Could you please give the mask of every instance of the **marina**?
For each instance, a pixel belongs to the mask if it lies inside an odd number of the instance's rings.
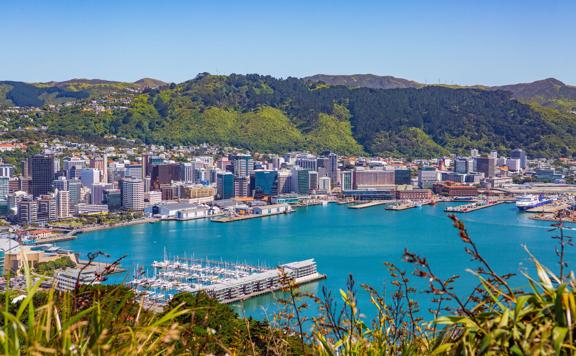
[[[149,277],[137,275],[130,283],[131,287],[138,293],[143,295],[149,303],[162,305],[168,302],[176,293],[183,292],[195,293],[204,292],[221,302],[226,304],[279,290],[289,283],[299,285],[326,278],[326,276],[317,272],[316,262],[312,259],[284,264],[275,269],[244,264],[223,262],[205,259],[183,258],[177,258],[170,260],[154,261],[151,265],[154,273]]]

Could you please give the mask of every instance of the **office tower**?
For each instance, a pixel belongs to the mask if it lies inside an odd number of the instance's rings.
[[[235,177],[234,178],[234,196],[237,197],[247,197],[251,196],[250,185],[250,177],[248,176],[237,176]]]
[[[193,183],[196,181],[195,178],[195,168],[196,168],[194,163],[186,162],[185,163],[181,163],[180,172],[180,180],[186,183]]]
[[[68,191],[69,189],[69,180],[64,177],[57,177],[59,178],[55,179],[53,183],[54,189]]]
[[[18,221],[22,224],[34,224],[38,222],[38,201],[32,199],[32,196],[27,198],[23,198],[20,202],[17,203],[17,211]]]
[[[29,167],[30,163],[28,159],[25,159],[21,161],[21,175],[25,178],[29,178],[30,176],[30,171]]]
[[[162,164],[156,164],[152,166],[151,175],[151,190],[158,190],[162,184],[170,184],[174,181],[180,181],[180,164],[176,163],[164,163]]]
[[[31,186],[31,192],[35,198],[36,197],[49,193],[52,189],[52,183],[54,179],[54,159],[52,155],[34,155],[30,160],[31,175],[32,179]]]
[[[258,170],[254,172],[254,190],[256,195],[274,196],[278,194],[278,171],[262,170]]]
[[[331,180],[332,185],[336,185],[336,184],[338,180],[338,155],[332,152],[325,152],[323,155],[328,159],[325,162],[326,174]]]
[[[291,174],[292,183],[291,185],[292,191],[298,194],[308,194],[310,187],[310,179],[309,170],[296,166],[292,169]]]
[[[104,195],[103,202],[104,204],[108,205],[109,212],[110,211],[116,211],[121,209],[122,207],[122,201],[121,190],[119,189],[109,189],[104,191]]]
[[[57,219],[57,208],[56,199],[52,195],[46,194],[39,197],[38,202],[38,212],[37,214],[38,222],[42,223],[46,223]]]
[[[349,191],[353,190],[354,184],[353,175],[353,171],[342,171],[341,174],[341,187],[343,191]]]
[[[354,188],[357,189],[373,188],[375,189],[389,187],[395,184],[395,174],[393,170],[381,170],[376,169],[364,170],[359,170],[357,169],[353,171],[354,177]]]
[[[478,157],[479,156],[479,152],[478,149],[471,149],[470,154],[470,156],[474,158],[474,157]]]
[[[319,192],[326,193],[330,193],[331,189],[331,181],[330,177],[320,177],[319,179],[318,190]]]
[[[394,170],[394,184],[397,185],[411,185],[411,170],[406,168],[399,168]]]
[[[510,158],[517,159],[521,160],[520,161],[520,168],[525,169],[527,168],[527,156],[524,150],[520,149],[513,149],[510,154]]]
[[[315,192],[318,188],[318,182],[319,176],[317,171],[308,171],[309,178],[308,179],[309,184],[308,191],[311,192]]]
[[[74,209],[81,200],[81,190],[82,186],[81,181],[75,178],[68,181],[68,189],[70,193],[70,204],[71,210],[75,210]]]
[[[462,174],[466,174],[471,172],[474,171],[474,160],[473,158],[463,157],[457,157],[454,161],[454,172]]]
[[[279,172],[278,170],[277,189],[278,194],[286,194],[291,192],[292,191],[291,186],[291,175],[290,171],[286,170],[280,170]]]
[[[144,182],[140,179],[136,179],[128,178],[122,180],[121,191],[122,189],[122,207],[127,210],[144,210]]]
[[[521,167],[521,160],[517,158],[509,158],[508,160],[507,158],[506,164],[510,171],[514,171],[515,172],[520,171]]]
[[[301,167],[301,168],[313,171],[317,171],[318,167],[318,160],[315,156],[311,155],[308,155],[304,156],[300,156],[296,158],[296,166]]]
[[[81,170],[80,179],[82,185],[90,189],[91,189],[93,185],[100,182],[100,172],[98,169],[92,168],[84,168]]]
[[[130,165],[125,165],[124,173],[124,177],[127,178],[141,179],[143,175],[143,171],[144,169],[142,165],[134,164],[128,164]]]
[[[14,166],[13,166],[9,164],[0,164],[0,177],[7,177],[9,178],[13,176],[14,172]]]
[[[104,196],[104,191],[108,189],[112,189],[114,185],[107,183],[97,183],[92,186],[91,193],[91,203],[94,204],[103,204]]]
[[[496,159],[492,157],[476,157],[476,171],[482,173],[484,173],[485,177],[494,177],[496,174]]]
[[[7,198],[10,191],[10,178],[5,176],[1,176],[3,177],[0,177],[0,201],[5,202],[7,201]]]
[[[147,153],[146,153],[142,155],[142,170],[141,174],[142,174],[141,178],[143,179],[149,176],[150,176],[150,161],[151,155]]]
[[[233,171],[234,175],[239,176],[249,176],[253,174],[254,170],[254,161],[250,155],[234,155],[232,157]]]
[[[432,186],[440,180],[440,174],[436,168],[432,167],[422,167],[418,173],[418,184],[420,188],[432,188]]]
[[[9,179],[9,193],[13,193],[20,190],[20,178],[18,177],[12,177],[10,178]]]
[[[489,157],[496,159],[498,158],[498,152],[494,150],[492,152],[491,150]]]
[[[218,199],[229,199],[234,197],[234,174],[227,172],[217,174],[217,195]]]
[[[70,217],[70,192],[66,190],[57,190],[56,193],[56,213],[58,218],[65,218]]]
[[[77,157],[71,157],[73,158],[65,159],[64,162],[64,166],[63,168],[67,175],[67,179],[79,178],[81,170],[86,167],[86,161]]]
[[[101,182],[106,183],[108,178],[107,167],[107,155],[102,156],[104,157],[95,157],[90,160],[90,168],[93,168],[98,170],[100,174],[99,178],[99,182]]]

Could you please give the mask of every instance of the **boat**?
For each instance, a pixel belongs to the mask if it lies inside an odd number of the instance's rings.
[[[522,211],[537,207],[548,204],[553,202],[553,199],[544,197],[544,195],[539,195],[527,194],[516,199],[516,207]]]

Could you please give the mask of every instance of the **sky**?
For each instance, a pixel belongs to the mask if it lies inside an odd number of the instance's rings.
[[[149,76],[169,82],[181,82],[192,78],[202,71],[217,74],[242,73],[268,74],[277,77],[299,77],[316,74],[349,74],[368,73],[401,77],[425,83],[472,84],[500,85],[554,77],[567,83],[576,84],[576,0],[445,0],[350,0],[346,1],[328,0],[178,0],[72,0],[0,0],[0,80],[15,80],[31,82],[85,78],[132,81]]]

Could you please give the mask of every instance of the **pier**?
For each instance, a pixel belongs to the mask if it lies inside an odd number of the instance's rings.
[[[525,212],[532,213],[550,214],[553,213],[570,208],[570,204],[565,203],[561,202],[562,203],[552,203],[540,206],[525,210]]]
[[[372,207],[382,205],[389,204],[395,201],[377,200],[373,200],[375,201],[370,201],[368,202],[351,205],[348,206],[349,209],[360,209]]]
[[[506,201],[499,200],[497,201],[487,201],[477,202],[469,204],[448,207],[444,210],[445,212],[460,213],[468,213],[479,210],[495,206],[506,203]]]

